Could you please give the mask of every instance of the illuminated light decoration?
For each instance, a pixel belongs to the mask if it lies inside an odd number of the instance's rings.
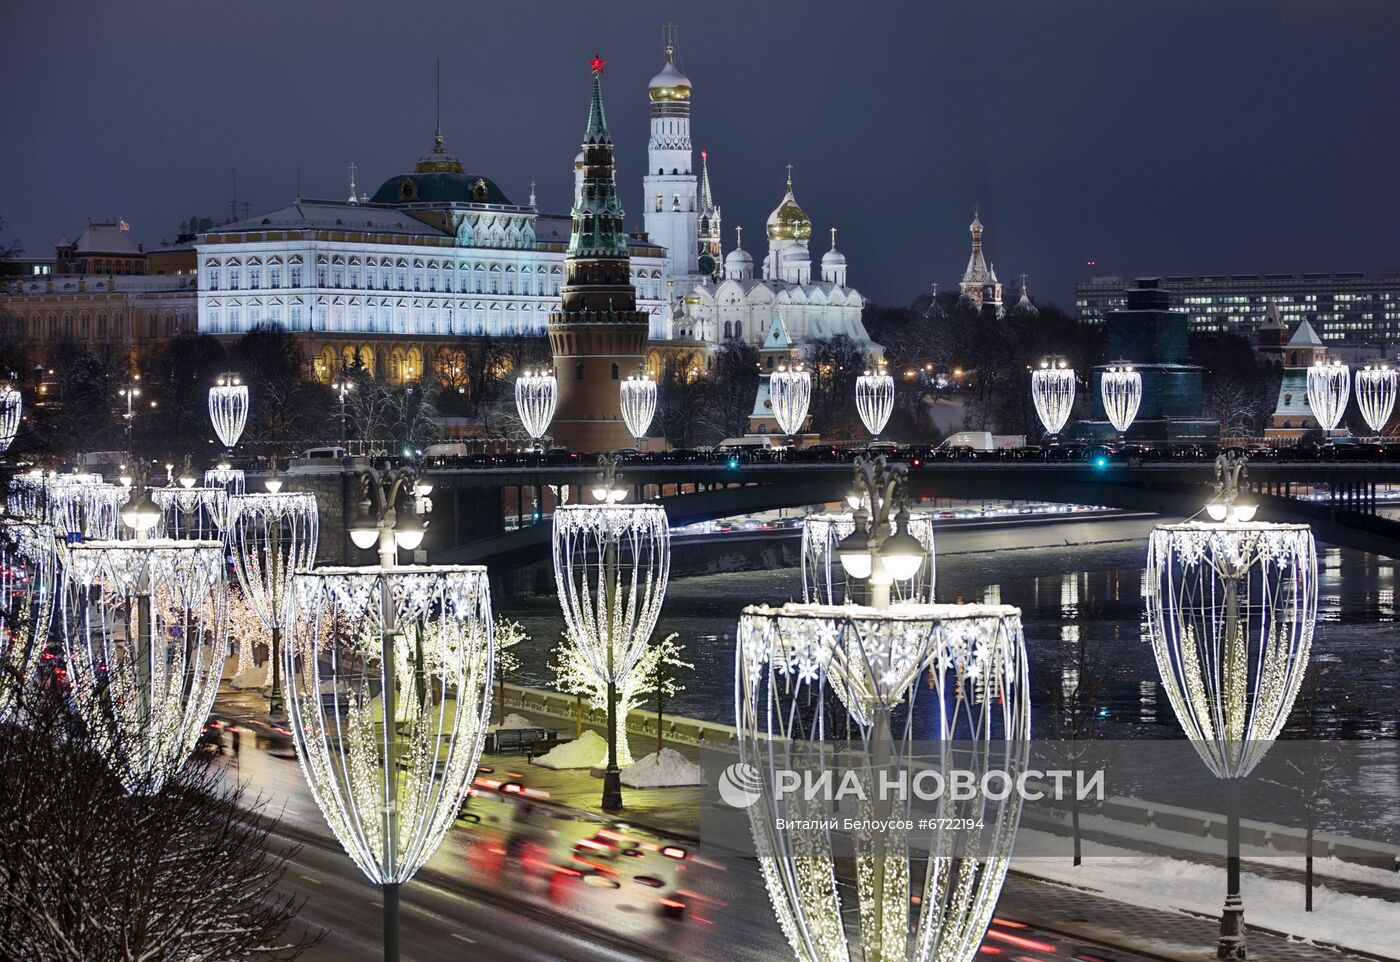
[[[161,520],[154,533],[158,537],[204,540],[221,540],[224,536],[228,523],[229,495],[224,487],[163,487],[151,489],[151,498],[161,509]]]
[[[1101,377],[1101,398],[1109,420],[1118,432],[1126,433],[1135,419],[1142,399],[1142,376],[1128,364],[1118,363],[1108,367]]]
[[[1027,657],[1018,609],[997,605],[909,605],[889,609],[791,604],[745,608],[738,625],[736,672],[736,722],[749,818],[761,871],[778,921],[798,962],[848,962],[853,958],[910,962],[969,962],[976,957],[1006,876],[1021,809],[1019,792],[997,801],[987,793],[961,801],[942,796],[936,828],[919,828],[917,798],[875,792],[879,778],[910,784],[916,771],[933,770],[947,780],[953,770],[969,770],[978,783],[985,772],[1002,771],[1013,781],[1027,768],[1030,741],[1030,692]],[[836,785],[859,784],[866,797],[855,802],[860,827],[841,835],[837,827],[851,811],[848,798],[839,813],[822,793],[775,792],[778,771],[830,772]]]
[[[556,411],[558,395],[558,383],[553,370],[543,370],[536,372],[526,370],[515,381],[515,398],[518,415],[527,434],[537,442],[546,434]]]
[[[1283,728],[1307,667],[1317,612],[1317,555],[1309,526],[1235,521],[1216,523],[1193,521],[1154,527],[1147,556],[1146,603],[1148,626],[1161,680],[1180,724],[1211,772],[1222,779],[1248,775]]]
[[[249,602],[246,592],[236,583],[231,585],[228,593],[229,605],[229,640],[235,660],[234,676],[243,675],[256,667],[254,660],[254,646],[262,639],[265,628],[261,619]],[[264,661],[264,679],[257,687],[265,687],[271,684],[271,659]]]
[[[0,721],[6,718],[19,692],[31,678],[49,633],[55,588],[56,568],[52,528],[45,523],[24,520],[0,519],[0,597],[4,602],[0,607]]]
[[[21,424],[23,402],[21,393],[11,385],[0,386],[0,454],[7,452],[17,435]]]
[[[1075,372],[1064,359],[1052,358],[1041,362],[1041,366],[1031,373],[1031,391],[1035,409],[1048,435],[1059,436],[1072,412],[1076,389]]]
[[[60,481],[60,476],[51,481],[47,489],[47,517],[52,525],[60,562],[66,562],[68,548],[73,544],[89,541],[110,541],[119,540],[128,533],[121,522],[121,509],[128,499],[130,487],[83,480]]]
[[[308,492],[254,493],[232,496],[228,509],[228,540],[231,546],[235,570],[246,601],[269,634],[270,692],[269,710],[275,713],[282,707],[281,664],[284,631],[290,623],[294,602],[292,591],[296,573],[314,566],[318,549],[319,512],[314,495]]]
[[[1310,409],[1321,427],[1329,433],[1336,428],[1344,416],[1350,395],[1350,370],[1339,360],[1323,361],[1309,366],[1307,373],[1307,396]]]
[[[249,409],[249,390],[237,376],[227,374],[219,377],[215,386],[209,389],[208,400],[208,409],[211,422],[220,441],[230,450],[234,448],[245,428]]]
[[[670,528],[665,509],[657,504],[619,504],[626,491],[617,483],[615,459],[600,458],[602,468],[594,495],[599,504],[560,505],[553,514],[553,562],[558,595],[574,662],[570,670],[607,692],[609,759],[603,785],[603,805],[607,810],[621,807],[621,789],[616,750],[618,694],[645,655],[663,603],[669,577]]]
[[[799,433],[807,416],[811,395],[811,375],[800,367],[791,369],[780,367],[770,377],[770,399],[773,412],[780,428],[786,436],[791,437]]]
[[[1368,364],[1362,369],[1358,369],[1355,374],[1355,391],[1358,407],[1371,430],[1379,436],[1389,421],[1394,409],[1400,378],[1396,371],[1384,364]]]
[[[589,62],[591,71],[596,74],[603,72],[606,61],[596,54]]]
[[[866,370],[856,381],[856,404],[858,413],[864,425],[872,436],[877,436],[883,431],[893,411],[895,388],[894,378],[885,372],[875,373]]]
[[[1252,522],[1255,505],[1238,483],[1244,475],[1243,458],[1217,458],[1217,495],[1207,507],[1218,523],[1192,521],[1155,527],[1149,543],[1143,586],[1148,630],[1161,680],[1178,721],[1202,760],[1217,779],[1232,780],[1248,776],[1282,731],[1306,673],[1317,615],[1318,575],[1315,541],[1308,526]],[[1226,793],[1227,820],[1226,895],[1221,917],[1217,959],[1246,959],[1246,932],[1240,882],[1240,793],[1231,784]]]
[[[806,603],[837,605],[860,600],[838,557],[838,544],[855,531],[854,517],[851,513],[807,515],[803,520],[802,546],[803,560],[803,596]],[[903,580],[895,579],[891,585],[891,600],[895,603],[929,603],[933,602],[936,576],[936,560],[932,520],[929,516],[915,515],[910,518],[909,531],[926,549],[927,557],[912,578]],[[891,521],[894,534],[900,529],[897,521]]]
[[[296,624],[284,655],[291,732],[308,785],[329,826],[357,867],[384,892],[385,959],[398,959],[398,891],[431,856],[453,824],[473,780],[489,718],[494,645],[487,569],[463,566],[325,567],[296,575]]]
[[[220,680],[226,647],[227,605],[223,547],[219,542],[138,540],[79,543],[69,547],[63,570],[60,620],[72,702],[104,755],[129,792],[155,793],[187,758],[207,720]]]
[[[204,476],[204,487],[223,487],[230,495],[243,494],[246,490],[246,482],[244,470],[232,468],[224,462],[216,467],[206,470]]]
[[[657,404],[657,385],[646,372],[639,376],[630,376],[620,384],[620,398],[621,412],[630,434],[639,442],[646,434],[654,417]]]

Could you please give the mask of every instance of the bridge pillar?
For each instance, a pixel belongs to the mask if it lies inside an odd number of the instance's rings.
[[[504,504],[505,488],[453,488],[451,500],[452,514],[448,528],[452,533],[452,544],[459,545],[496,536],[504,533]]]

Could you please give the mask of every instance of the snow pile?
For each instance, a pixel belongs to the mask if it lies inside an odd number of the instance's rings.
[[[607,745],[605,739],[595,731],[587,730],[578,739],[560,745],[544,755],[534,758],[534,764],[551,769],[587,769],[603,764],[607,753]]]
[[[1014,859],[1013,871],[1094,891],[1116,901],[1158,910],[1175,910],[1207,915],[1218,915],[1220,898],[1225,889],[1225,873],[1222,867],[1157,857],[1085,840],[1083,864],[1075,868],[1069,857],[1026,857]],[[1245,869],[1240,882],[1249,923],[1295,937],[1393,957],[1395,902],[1339,892],[1319,883],[1314,890],[1315,912],[1303,913],[1304,888],[1300,883],[1252,875]],[[1291,863],[1301,866],[1301,858]]]
[[[254,667],[234,676],[230,683],[231,687],[241,690],[265,688],[270,685],[270,665],[265,665]]]
[[[516,713],[510,713],[500,724],[493,724],[488,727],[488,731],[507,730],[538,728],[540,726],[521,715]]]
[[[690,761],[674,749],[664,747],[660,752],[647,755],[622,772],[621,780],[624,786],[632,788],[659,788],[702,785],[708,782],[702,767]]]

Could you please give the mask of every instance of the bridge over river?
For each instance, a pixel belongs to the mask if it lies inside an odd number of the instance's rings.
[[[546,558],[550,542],[548,516],[567,486],[570,501],[588,500],[598,467],[582,458],[565,464],[517,457],[516,463],[482,466],[439,462],[425,468],[433,489],[432,558],[441,563],[482,563],[510,567]],[[1094,505],[1180,517],[1196,513],[1213,492],[1213,461],[1100,461],[1060,463],[1008,460],[926,460],[910,459],[909,493],[916,498],[1004,499]],[[716,458],[688,463],[668,463],[644,458],[622,464],[621,472],[633,499],[663,503],[675,526],[775,509],[841,501],[850,487],[851,468],[848,460],[796,462]],[[1362,463],[1304,460],[1250,462],[1247,483],[1260,500],[1260,520],[1311,523],[1319,540],[1334,545],[1400,558],[1400,522],[1377,513],[1388,491],[1400,492],[1400,463]],[[518,526],[507,531],[507,518],[518,519]]]

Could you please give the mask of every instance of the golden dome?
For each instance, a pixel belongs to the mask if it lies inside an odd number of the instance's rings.
[[[767,234],[770,240],[793,240],[806,241],[811,237],[812,223],[806,212],[795,202],[791,178],[791,167],[789,164],[787,189],[783,199],[770,215],[767,221]]]
[[[688,102],[691,97],[691,83],[675,66],[672,58],[673,48],[667,46],[666,63],[662,71],[652,78],[649,84],[649,98],[652,103],[659,102],[677,101]]]

